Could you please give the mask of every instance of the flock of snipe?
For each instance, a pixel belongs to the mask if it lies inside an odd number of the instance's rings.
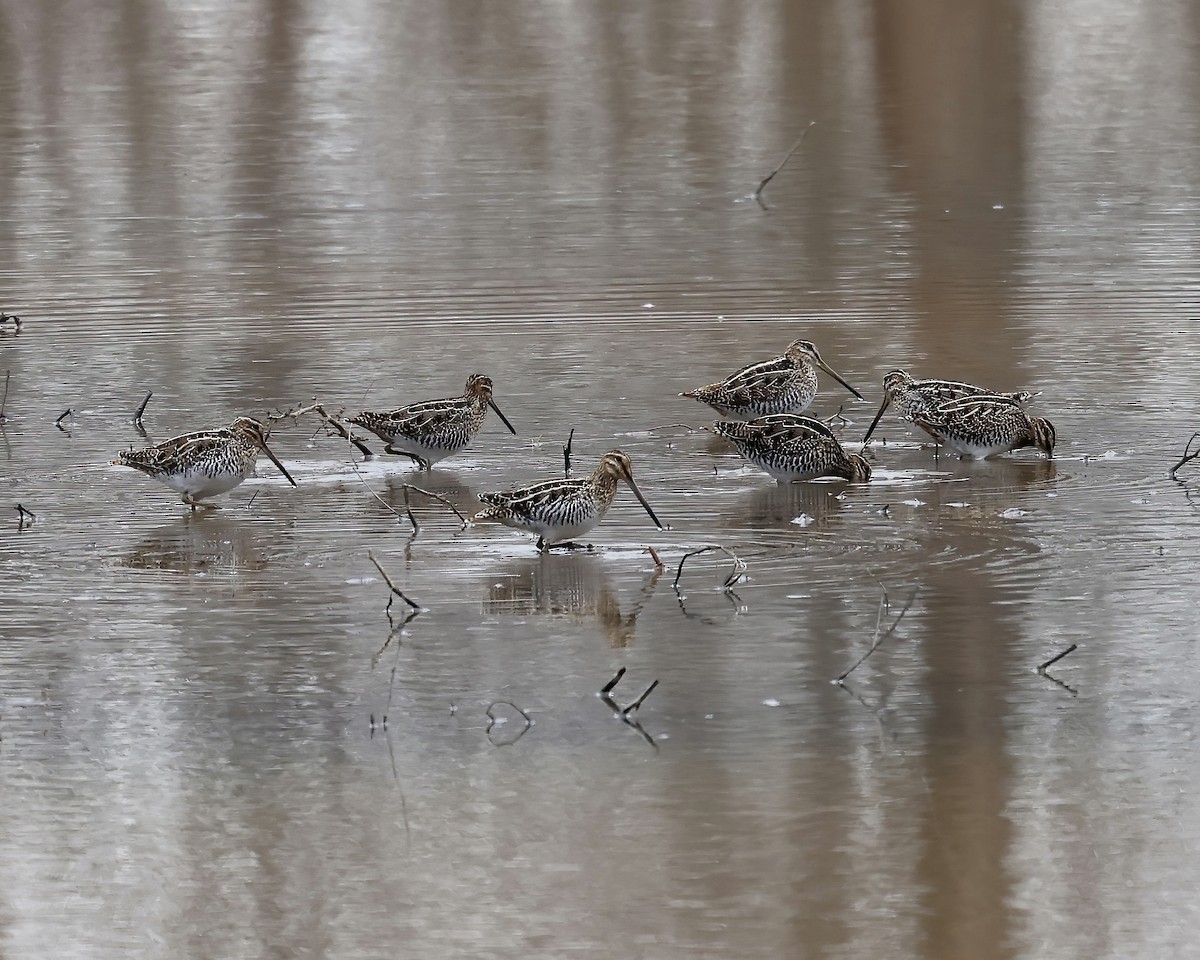
[[[713,421],[710,430],[732,442],[741,455],[782,483],[834,476],[853,482],[869,482],[872,468],[862,455],[847,452],[827,423],[802,415],[816,396],[818,367],[861,400],[866,399],[823,361],[812,342],[796,339],[781,356],[748,365],[722,381],[680,394],[699,400],[729,419]],[[916,378],[896,369],[883,378],[884,398],[862,442],[866,444],[890,404],[939,443],[965,458],[984,458],[1031,445],[1052,457],[1056,436],[1052,423],[1029,415],[1024,408],[1036,393],[999,393],[964,382]],[[485,507],[471,519],[496,522],[537,535],[542,550],[584,535],[603,519],[614,498],[618,481],[626,483],[659,529],[664,529],[634,480],[631,459],[619,449],[605,454],[590,477],[550,479],[507,491],[478,494]],[[263,422],[240,416],[229,427],[186,434],[144,448],[121,453],[115,463],[138,469],[179,492],[191,507],[211,507],[204,499],[232,489],[253,473],[259,454],[265,454],[293,486],[296,482],[269,448]],[[463,449],[480,430],[490,407],[513,434],[517,432],[493,400],[491,379],[472,374],[462,396],[416,403],[385,412],[362,412],[338,422],[348,437],[353,426],[367,430],[385,442],[385,452],[411,458],[422,470]]]

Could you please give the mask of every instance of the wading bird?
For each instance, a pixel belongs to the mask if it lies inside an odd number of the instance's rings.
[[[113,463],[134,468],[165,484],[182,495],[183,501],[193,507],[213,507],[202,498],[228,492],[253,474],[258,455],[265,454],[294,487],[296,482],[267,446],[263,423],[248,417],[237,417],[229,427],[184,434],[145,448],[121,452]]]
[[[618,481],[625,481],[659,530],[664,529],[635,482],[629,457],[618,449],[605,454],[596,470],[587,478],[571,478],[542,481],[508,491],[479,494],[479,498],[487,507],[472,517],[472,521],[495,521],[513,528],[536,534],[538,550],[543,550],[587,533],[603,519],[614,499]]]
[[[871,476],[871,466],[859,454],[848,454],[832,431],[821,421],[800,415],[777,414],[746,421],[716,421],[710,426],[713,432],[731,441],[742,456],[780,482],[808,480],[820,477],[840,477],[851,482],[868,482]]]

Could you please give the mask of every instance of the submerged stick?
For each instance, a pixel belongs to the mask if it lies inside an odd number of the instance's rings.
[[[444,496],[411,484],[405,483],[403,487],[406,497],[406,506],[407,504],[407,494],[409,490],[437,501],[445,505],[456,515],[463,525],[464,530],[469,523],[469,520],[464,514],[460,512],[450,500]]]
[[[574,428],[572,428],[567,441],[563,448],[564,466],[564,477],[569,478],[571,474],[571,457]]]
[[[1037,667],[1037,672],[1044,673],[1048,668],[1062,659],[1074,651],[1078,648],[1078,644],[1072,643],[1065,649],[1053,657],[1043,663]]]
[[[152,391],[148,391],[145,397],[135,411],[133,418],[133,422],[136,426],[141,427],[145,410],[149,402],[153,395]]]
[[[626,668],[622,665],[613,677],[601,690],[599,695],[602,697],[607,697],[626,673]]]
[[[370,449],[361,441],[339,420],[326,412],[320,404],[313,404],[312,409],[322,417],[326,424],[332,427],[342,438],[347,440],[356,447],[363,456],[370,457],[374,455]]]
[[[783,168],[802,144],[807,134],[816,121],[810,122],[797,140],[777,167],[762,180],[754,192],[753,197],[763,209],[767,209],[761,198],[762,192],[768,184]]]
[[[1179,469],[1188,463],[1200,457],[1200,444],[1198,444],[1195,452],[1191,450],[1192,444],[1200,438],[1200,431],[1192,434],[1187,443],[1181,459],[1170,468],[1169,474],[1169,478],[1173,480],[1177,480],[1176,474]],[[2,409],[0,409],[0,417],[2,417]]]
[[[6,422],[7,418],[5,411],[11,376],[11,371],[6,371],[3,396],[0,400],[0,423]]]
[[[621,712],[623,716],[627,717],[632,713],[637,711],[645,700],[659,684],[659,680],[655,679],[634,701],[624,708]]]
[[[728,591],[740,580],[746,568],[746,564],[729,549],[720,545],[710,545],[684,554],[679,563],[673,585],[674,589],[678,592],[678,588],[684,565],[689,558],[713,551],[720,551],[732,559],[735,566],[723,583],[723,590]]]
[[[647,546],[646,548],[655,564],[657,570],[660,574],[665,568],[662,559],[656,550],[653,546]]]
[[[515,744],[533,725],[531,717],[520,707],[508,700],[498,700],[493,702],[486,708],[485,713],[489,720],[485,733],[494,746],[503,746]],[[492,737],[491,730],[501,720],[493,712],[494,708],[500,705],[507,705],[521,715],[524,723],[523,730],[510,740],[501,741],[497,743]]]
[[[73,409],[69,407],[54,421],[54,425],[65,432],[67,428],[62,427],[62,421],[68,417],[73,415]]]
[[[17,333],[20,332],[22,325],[22,319],[18,316],[8,314],[0,310],[0,327],[11,321],[14,323]]]
[[[374,565],[381,575],[394,596],[398,597],[409,606],[412,610],[421,610],[420,605],[415,602],[396,586],[388,574],[369,551],[368,556],[370,562]],[[389,598],[389,609],[392,601],[391,598]]]
[[[835,679],[834,683],[840,684],[881,646],[884,641],[893,634],[899,624],[914,602],[920,588],[914,588],[908,600],[887,631],[880,635],[879,631],[886,598],[886,590],[881,598],[877,619],[874,641],[869,649],[848,669]]]
[[[36,515],[19,503],[15,506],[18,513],[18,530],[23,530],[26,526],[30,526],[37,520]]]

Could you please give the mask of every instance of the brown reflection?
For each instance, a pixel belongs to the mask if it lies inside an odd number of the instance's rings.
[[[1005,812],[1012,794],[1013,767],[1003,720],[1007,713],[1008,678],[1015,674],[1010,651],[1020,648],[1020,632],[1011,613],[1015,590],[1001,586],[996,576],[984,568],[963,565],[929,568],[921,599],[929,628],[920,639],[932,681],[925,690],[930,703],[925,730],[924,768],[927,786],[917,879],[926,893],[922,921],[923,955],[938,958],[973,957],[986,960],[1014,955],[1013,879],[1006,865],[1014,830]]]
[[[930,3],[900,4],[875,0],[877,79],[885,145],[898,187],[914,201],[912,252],[916,270],[911,282],[921,348],[928,357],[944,357],[949,373],[984,382],[1008,382],[1028,340],[1010,305],[1010,291],[1019,259],[1025,159],[1025,5],[1023,0],[934,0]],[[980,329],[987,329],[988,350],[980,351]],[[937,368],[925,375],[942,376],[947,372]]]
[[[809,526],[820,528],[836,517],[844,505],[837,497],[846,491],[847,485],[843,483],[811,482],[779,483],[763,473],[763,487],[738,499],[733,509],[724,516],[725,522],[734,528],[775,529],[791,525],[791,529],[799,531]],[[802,523],[793,522],[806,517]]]
[[[120,565],[136,569],[157,569],[186,574],[235,574],[240,572],[262,570],[269,563],[261,547],[262,540],[252,521],[234,519],[220,516],[215,510],[186,512],[180,520],[159,528],[139,542],[119,559]]]
[[[636,597],[626,603],[623,613],[621,601],[601,560],[595,556],[582,553],[559,554],[547,553],[535,558],[505,565],[488,577],[488,592],[482,608],[488,613],[510,615],[546,615],[578,621],[597,621],[613,648],[628,647],[634,639],[638,617],[653,594],[663,571],[655,570],[646,577]]]

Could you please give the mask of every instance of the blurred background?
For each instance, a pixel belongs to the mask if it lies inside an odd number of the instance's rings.
[[[1,942],[6,956],[445,957],[684,957],[1159,958],[1185,955],[1200,933],[1195,692],[1197,506],[1166,473],[1197,424],[1196,255],[1200,198],[1200,7],[1182,0],[800,2],[796,0],[400,2],[0,1],[0,308],[25,320],[0,326],[0,370],[10,374],[0,444],[0,745]],[[675,395],[781,351],[801,336],[870,401],[858,404],[827,376],[813,410],[860,442],[889,368],[1032,391],[1060,437],[1053,462],[1027,451],[976,465],[935,457],[909,425],[887,415],[870,485],[775,484],[700,429],[712,412]],[[164,488],[109,463],[138,437],[130,418],[146,392],[151,440],[320,399],[333,409],[380,409],[459,392],[470,372],[488,373],[517,439],[490,420],[469,450],[422,477],[395,459],[358,460],[309,421],[278,423],[271,444],[301,484],[293,490],[269,470],[196,515]],[[414,500],[421,532],[396,519],[412,481],[471,511],[477,492],[558,473],[570,429],[577,474],[619,445],[668,531],[657,532],[625,491],[586,551],[538,557],[529,537],[501,528],[465,529],[440,504]],[[619,705],[659,680],[630,726],[593,695],[623,666]],[[405,626],[373,566],[368,551],[425,610]],[[730,594],[725,555],[682,556],[705,545],[723,545],[747,565]],[[895,630],[841,688],[829,683],[895,623]],[[1079,648],[1042,675],[1034,668],[1075,642]],[[803,140],[755,203],[755,188]],[[18,528],[17,502],[38,518]]]

